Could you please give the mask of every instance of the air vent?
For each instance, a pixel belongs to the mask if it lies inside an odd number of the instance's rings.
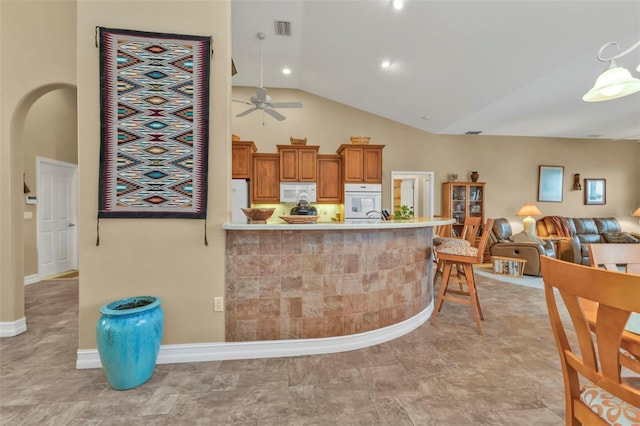
[[[482,131],[468,131],[464,133],[467,135],[477,135],[482,133]]]
[[[275,27],[275,35],[280,36],[291,36],[291,22],[285,21],[274,21]]]

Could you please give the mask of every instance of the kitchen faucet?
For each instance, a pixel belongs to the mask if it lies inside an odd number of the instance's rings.
[[[369,218],[369,216],[371,213],[375,213],[379,215],[381,220],[385,220],[385,217],[383,213],[379,211],[375,210],[371,210],[366,213],[367,218]]]

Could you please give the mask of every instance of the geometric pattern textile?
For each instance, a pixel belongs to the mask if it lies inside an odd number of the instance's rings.
[[[209,88],[211,37],[143,32],[128,30],[100,28],[101,141],[98,218],[206,218],[207,195]]]

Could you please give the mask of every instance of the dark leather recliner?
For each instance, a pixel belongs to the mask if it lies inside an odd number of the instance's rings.
[[[510,257],[527,260],[524,270],[524,275],[541,276],[541,271],[540,256],[545,255],[556,258],[553,243],[549,241],[537,242],[514,242],[511,225],[507,219],[499,218],[494,221],[490,238],[490,246],[489,251],[492,256]]]

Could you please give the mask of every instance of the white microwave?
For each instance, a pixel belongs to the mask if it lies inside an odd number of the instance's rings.
[[[317,201],[316,190],[316,183],[304,182],[280,182],[280,203],[297,203],[299,199],[300,194],[305,193],[308,195],[308,202],[313,203]]]

